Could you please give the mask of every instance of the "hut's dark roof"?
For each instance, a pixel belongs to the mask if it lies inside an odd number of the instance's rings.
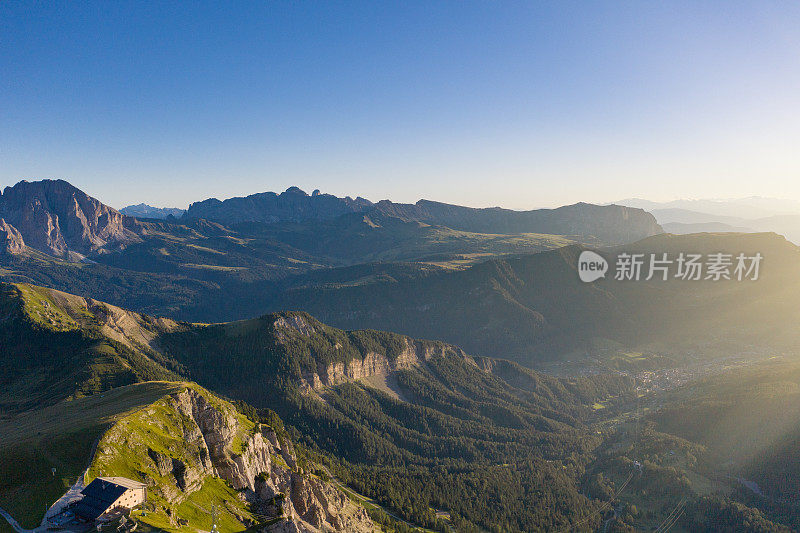
[[[95,520],[107,510],[128,488],[122,485],[100,478],[96,478],[87,486],[81,491],[83,498],[74,506],[73,510],[76,515],[91,520]]]

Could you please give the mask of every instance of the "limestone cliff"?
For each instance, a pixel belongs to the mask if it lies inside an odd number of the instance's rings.
[[[19,254],[24,250],[25,244],[21,233],[13,226],[9,224],[2,218],[0,218],[0,253]]]
[[[395,371],[414,367],[448,351],[456,350],[467,359],[472,360],[458,349],[448,345],[434,344],[407,338],[405,347],[396,357],[390,358],[385,355],[374,352],[367,352],[363,358],[356,358],[346,363],[340,362],[328,364],[317,364],[317,372],[303,373],[303,386],[316,390],[330,386],[334,386],[349,381],[360,380],[376,376],[385,376]]]
[[[2,226],[12,226],[29,247],[57,256],[72,258],[94,252],[122,247],[140,240],[141,227],[139,222],[105,205],[62,180],[44,180],[35,182],[22,181],[11,187],[7,187],[0,196],[0,216],[4,221],[0,226],[0,232],[11,233]]]
[[[293,531],[314,533],[325,531],[369,532],[375,529],[364,508],[349,500],[338,488],[307,473],[299,466],[291,442],[281,439],[271,427],[252,422],[231,405],[195,385],[188,385],[184,390],[166,397],[142,410],[119,421],[101,439],[88,476],[118,475],[145,482],[149,485],[148,501],[151,511],[151,524],[188,525],[206,529],[207,523],[193,522],[193,509],[215,509],[220,530],[235,530],[238,524],[267,531]]]
[[[455,346],[439,342],[417,340],[401,335],[394,336],[390,341],[396,350],[390,354],[367,349],[362,346],[355,352],[349,351],[351,358],[334,362],[325,362],[330,358],[336,356],[335,352],[346,351],[341,341],[331,344],[331,339],[325,336],[331,329],[310,316],[302,313],[286,313],[274,319],[272,326],[277,342],[291,347],[306,346],[310,352],[317,350],[317,355],[323,355],[322,352],[328,351],[327,357],[315,358],[314,369],[304,368],[301,374],[301,388],[307,392],[311,390],[318,390],[350,381],[366,379],[376,376],[386,376],[396,371],[410,368],[420,365],[434,357],[450,353],[457,353],[471,364],[475,364],[471,357]]]

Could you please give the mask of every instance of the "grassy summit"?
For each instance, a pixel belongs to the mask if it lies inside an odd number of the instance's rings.
[[[116,387],[146,380],[175,379],[176,375],[151,359],[144,340],[162,328],[156,321],[148,322],[140,316],[102,304],[56,291],[24,284],[1,284],[0,289],[0,353],[3,363],[0,373],[0,413],[17,411],[54,403],[69,397],[80,397]]]

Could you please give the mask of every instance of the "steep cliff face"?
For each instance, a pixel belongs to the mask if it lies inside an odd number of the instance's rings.
[[[375,529],[365,510],[348,499],[339,489],[306,473],[299,467],[291,442],[281,440],[271,427],[254,423],[236,411],[233,406],[194,385],[188,385],[185,389],[162,399],[147,408],[121,420],[105,434],[98,447],[88,476],[119,475],[146,482],[149,486],[148,503],[152,512],[152,524],[188,525],[207,529],[203,523],[192,523],[192,508],[217,508],[220,530],[237,529],[235,524],[272,531],[318,532],[323,531],[369,532]]]
[[[14,227],[30,247],[61,257],[69,257],[71,252],[83,255],[107,248],[121,247],[141,240],[138,234],[140,230],[138,223],[135,219],[128,217],[92,198],[63,180],[45,180],[34,182],[21,181],[12,187],[7,187],[0,196],[0,218],[4,219],[6,224]]]
[[[13,226],[7,223],[4,219],[0,218],[0,253],[19,254],[24,250],[25,244],[21,233]]]
[[[475,364],[471,357],[455,346],[444,343],[412,339],[406,336],[373,332],[376,336],[370,340],[354,337],[360,333],[369,334],[369,332],[345,332],[334,330],[305,313],[283,313],[271,319],[275,340],[289,349],[307,353],[314,362],[301,367],[300,387],[307,392],[337,385],[345,382],[370,378],[376,376],[386,376],[393,372],[418,366],[434,357],[454,352],[471,364]]]
[[[307,372],[303,374],[303,388],[318,390],[325,387],[334,386],[345,382],[370,378],[376,376],[386,376],[391,373],[399,370],[413,368],[436,356],[440,356],[449,351],[456,351],[467,360],[471,362],[471,358],[456,347],[445,345],[437,345],[405,338],[405,348],[395,357],[391,358],[377,352],[367,352],[363,358],[356,358],[346,363],[341,362],[317,365],[317,372]]]

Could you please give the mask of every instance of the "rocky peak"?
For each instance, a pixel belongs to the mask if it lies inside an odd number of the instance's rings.
[[[68,257],[71,252],[86,254],[112,247],[119,247],[141,240],[137,234],[140,229],[135,219],[128,217],[92,198],[64,180],[43,180],[34,182],[21,181],[12,187],[7,187],[0,196],[0,218],[4,219],[6,226],[12,226],[28,246],[59,257]],[[6,227],[5,234],[10,233]]]
[[[308,194],[297,186],[292,186],[288,188],[281,195],[281,196],[286,195],[290,195],[295,194],[301,196],[308,196]]]
[[[283,330],[289,330],[290,335],[293,330],[301,335],[308,337],[314,334],[316,331],[315,327],[303,315],[291,313],[284,316],[280,316],[276,318],[273,324],[275,328],[276,333],[281,341],[285,340],[286,336]]]

